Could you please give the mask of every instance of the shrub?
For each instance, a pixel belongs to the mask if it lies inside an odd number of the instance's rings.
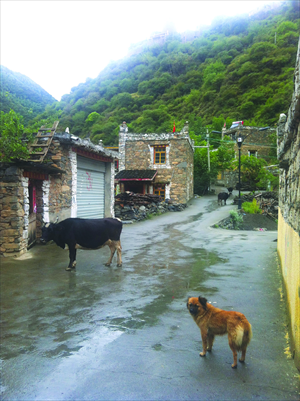
[[[251,214],[261,214],[262,212],[262,211],[257,204],[256,198],[255,200],[254,198],[252,202],[246,202],[242,203],[242,207],[245,212]]]
[[[230,215],[234,229],[239,229],[241,224],[243,221],[243,216],[238,213],[237,211],[233,210],[231,212],[230,210]]]

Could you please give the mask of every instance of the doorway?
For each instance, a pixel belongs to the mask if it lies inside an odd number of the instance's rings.
[[[28,188],[29,192],[29,215],[28,236],[28,248],[32,246],[35,243],[36,239],[36,215],[37,211],[36,196],[36,184],[35,180],[30,179],[29,182]]]

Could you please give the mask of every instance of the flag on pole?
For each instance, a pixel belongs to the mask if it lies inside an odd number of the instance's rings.
[[[173,133],[174,133],[176,128],[175,127],[175,122],[174,120]]]

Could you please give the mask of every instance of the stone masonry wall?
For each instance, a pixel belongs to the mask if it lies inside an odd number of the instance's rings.
[[[298,51],[294,77],[294,91],[287,118],[284,114],[281,114],[278,124],[277,133],[278,149],[277,149],[280,171],[278,234],[277,248],[281,263],[282,275],[284,281],[290,317],[291,353],[294,359],[296,366],[300,371],[300,39],[299,42]]]
[[[300,235],[300,88],[299,65],[299,55],[298,53],[297,65],[295,71],[295,90],[287,118],[283,113],[280,117],[278,124],[277,134],[278,142],[278,155],[280,171],[280,182],[279,205],[285,221]]]
[[[24,193],[25,195],[25,202],[28,198],[28,194],[26,198],[26,190],[28,193],[28,179],[24,179],[22,175],[22,171],[16,167],[9,167],[0,170],[0,233],[0,254],[6,256],[10,256],[12,255],[19,256],[26,252],[27,248],[27,236],[28,234],[25,228],[26,220],[25,222],[26,206],[29,211],[29,205],[24,203]],[[28,225],[28,218],[27,220],[27,227]]]
[[[60,221],[66,218],[71,217],[72,197],[72,160],[70,147],[62,145],[58,140],[53,140],[50,150],[55,154],[55,162],[57,166],[64,170],[64,174],[50,175],[50,186],[48,202],[43,205],[49,213],[49,218],[51,222],[56,220],[57,216]],[[44,202],[47,202],[46,197]]]
[[[150,154],[150,146],[147,142],[138,139],[134,140],[130,139],[126,141],[126,156],[125,165],[127,170],[142,169],[148,169],[151,163]],[[157,141],[152,141],[151,143],[152,145],[157,143]],[[164,143],[167,144],[167,142]]]

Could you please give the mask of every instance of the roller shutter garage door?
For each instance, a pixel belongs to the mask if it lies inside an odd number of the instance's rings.
[[[81,156],[77,156],[77,217],[86,218],[104,218],[104,209],[105,167],[105,163],[91,159],[85,158]]]

